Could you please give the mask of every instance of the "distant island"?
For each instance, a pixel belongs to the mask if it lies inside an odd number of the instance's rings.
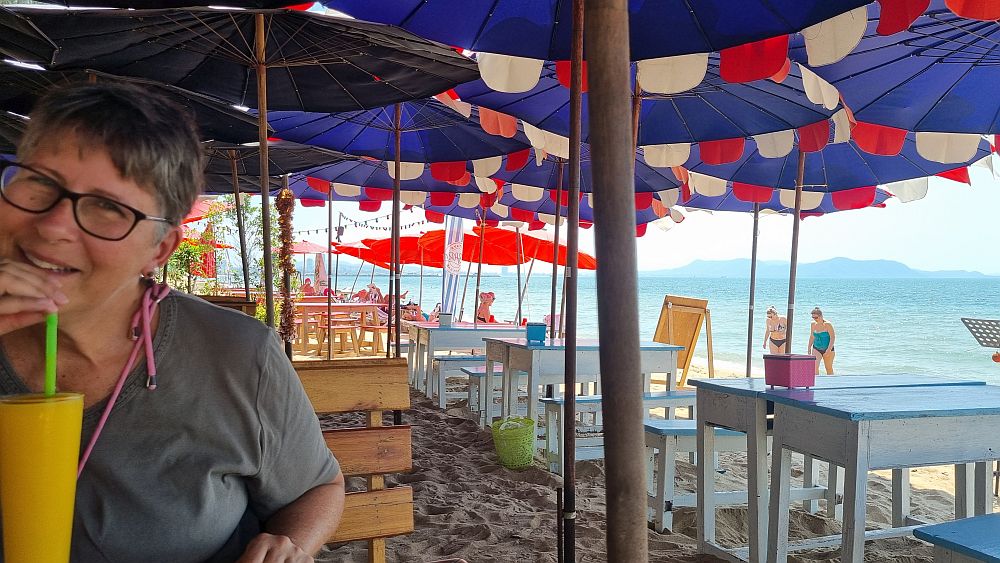
[[[902,263],[888,260],[856,260],[845,258],[834,258],[818,262],[799,264],[797,277],[802,278],[843,279],[978,278],[989,278],[998,276],[989,276],[979,272],[962,270],[928,271],[913,269]],[[650,271],[640,271],[642,277],[713,278],[749,278],[750,259],[734,259],[719,261],[707,261],[697,260],[683,267]],[[756,274],[760,278],[788,278],[789,263],[782,261],[759,261]]]

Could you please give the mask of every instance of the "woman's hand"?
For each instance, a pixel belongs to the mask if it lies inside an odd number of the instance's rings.
[[[289,537],[282,535],[276,535],[265,533],[261,533],[252,540],[237,563],[312,563],[314,559],[291,541]]]
[[[43,321],[46,313],[56,312],[58,307],[66,304],[69,300],[61,290],[61,283],[55,278],[38,269],[28,265],[0,259],[0,336]]]

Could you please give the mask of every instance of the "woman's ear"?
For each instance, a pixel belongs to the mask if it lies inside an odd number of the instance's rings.
[[[172,253],[176,250],[183,238],[182,228],[172,225],[156,244],[156,252],[150,263],[147,267],[147,271],[153,271],[167,263]]]

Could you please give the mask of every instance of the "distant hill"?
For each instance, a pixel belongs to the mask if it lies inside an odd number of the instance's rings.
[[[927,271],[913,269],[900,262],[885,260],[856,260],[845,258],[834,258],[818,262],[799,264],[797,277],[801,278],[846,279],[950,278],[983,278],[992,277],[979,272],[959,270],[943,271]],[[749,278],[750,259],[735,259],[722,261],[696,261],[679,268],[640,272],[642,276],[701,278]],[[761,278],[788,278],[789,262],[777,261],[758,261],[757,276]]]

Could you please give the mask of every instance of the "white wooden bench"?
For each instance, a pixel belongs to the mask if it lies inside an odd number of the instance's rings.
[[[561,397],[540,399],[544,407],[545,420],[544,457],[551,472],[562,475],[563,471],[563,454],[565,439],[563,432],[563,420],[565,409],[565,399]],[[687,407],[692,409],[696,402],[696,393],[692,391],[669,391],[665,392],[643,393],[644,409],[667,408],[668,419],[673,417],[673,409],[680,407]],[[603,436],[577,437],[576,442],[576,455],[578,460],[599,459],[603,458]],[[597,413],[601,410],[602,395],[576,396],[576,414]],[[600,432],[600,426],[585,429],[589,431]]]
[[[462,368],[481,366],[485,365],[485,355],[463,355],[452,355],[436,356],[431,360],[432,364],[429,374],[429,380],[424,383],[425,395],[429,398],[437,397],[437,404],[440,409],[446,409],[448,394],[446,388],[446,379],[449,374],[457,372],[461,373]],[[455,398],[462,394],[453,394]]]
[[[486,382],[486,366],[466,367],[460,370],[469,377],[468,396],[468,404],[471,412],[478,413],[480,427],[485,428],[488,420],[487,414],[493,410],[493,399],[500,395],[503,371],[503,365],[494,363],[493,370],[493,382]]]
[[[936,563],[964,563],[983,562],[1000,563],[1000,514],[989,514],[914,529],[914,537],[933,544]]]
[[[693,453],[697,450],[696,435],[697,426],[695,420],[675,420],[646,420],[644,424],[647,465],[647,476],[648,508],[652,510],[652,520],[655,530],[660,533],[672,528],[672,510],[676,507],[696,507],[696,495],[692,493],[676,495],[674,491],[676,453],[681,452]],[[715,432],[716,452],[725,451],[746,451],[746,434],[732,430],[718,428]],[[716,504],[745,504],[747,500],[746,492],[715,492]]]

